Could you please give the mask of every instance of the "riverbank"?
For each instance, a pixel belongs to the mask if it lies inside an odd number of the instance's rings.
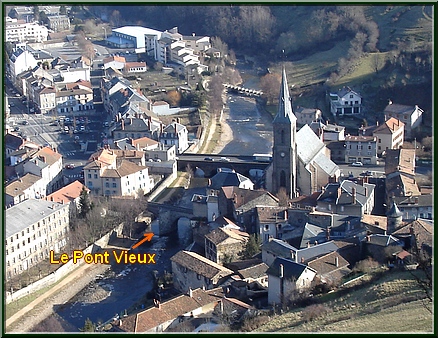
[[[233,138],[233,132],[230,126],[227,122],[227,120],[229,116],[229,109],[226,107],[222,112],[219,117],[220,130],[220,134],[218,138],[219,140],[218,144],[215,146],[212,152],[214,154],[219,154],[225,147]]]

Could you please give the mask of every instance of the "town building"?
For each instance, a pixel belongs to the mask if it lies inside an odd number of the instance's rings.
[[[306,108],[298,106],[297,106],[294,111],[295,115],[297,119],[297,124],[302,125],[307,124],[311,125],[310,124],[315,121],[319,121],[322,117],[322,111],[316,108]]]
[[[71,210],[78,209],[80,209],[79,201],[82,192],[84,188],[86,192],[89,193],[89,189],[83,184],[77,180],[76,180],[71,183],[50,194],[45,197],[45,200],[62,204],[69,204]]]
[[[66,245],[68,229],[69,229],[69,208],[68,204],[61,204],[40,199],[28,199],[10,208],[5,211],[6,230],[5,235],[5,247],[6,279],[8,280],[15,276],[19,275],[31,267],[48,258],[51,250],[57,253]]]
[[[37,199],[41,197],[46,195],[46,185],[43,179],[39,176],[29,173],[27,173],[20,177],[19,177],[12,181],[7,183],[5,187],[4,198],[4,202],[6,207],[10,207],[17,204],[22,202],[28,199]]]
[[[24,20],[20,20],[12,19],[6,21],[5,34],[5,41],[8,42],[30,43],[47,41],[48,37],[48,31],[47,27],[39,25],[37,22],[27,22]]]
[[[219,228],[213,230],[205,236],[205,257],[214,262],[220,264],[238,259],[240,252],[242,252],[249,238],[249,234],[235,229],[228,229],[219,227]]]
[[[250,179],[245,176],[238,173],[231,169],[223,168],[219,168],[217,173],[209,180],[208,189],[219,190],[224,187],[228,187],[232,186],[239,187],[239,188],[252,190],[254,188],[254,184]]]
[[[68,16],[66,15],[51,15],[47,17],[48,20],[48,24],[49,28],[55,32],[59,32],[67,30],[71,29],[70,28],[70,20]]]
[[[171,257],[174,287],[181,292],[185,293],[192,289],[200,288],[211,289],[221,285],[227,278],[233,274],[233,271],[222,266],[196,253],[183,250]]]
[[[189,147],[188,140],[188,131],[186,127],[178,122],[174,121],[165,127],[159,136],[159,141],[165,145],[176,145],[177,154],[181,154]]]
[[[280,191],[280,188],[284,188],[289,197],[293,198],[299,195],[310,195],[314,192],[319,190],[330,180],[336,180],[340,174],[340,170],[338,166],[330,160],[329,150],[308,125],[304,125],[297,133],[296,123],[297,119],[292,110],[291,103],[285,70],[283,68],[278,110],[273,122],[273,130],[274,136],[272,165],[267,169],[266,178],[266,185],[268,190],[276,194]]]
[[[370,136],[361,136],[363,135],[355,136],[347,135],[345,138],[345,163],[349,163],[360,162],[364,164],[377,164],[377,141],[376,137]]]
[[[268,278],[268,304],[283,304],[288,300],[292,299],[294,292],[302,292],[310,288],[317,273],[314,269],[307,265],[301,264],[288,259],[277,257],[267,270]]]
[[[347,215],[360,217],[364,214],[371,214],[374,207],[374,193],[375,185],[367,183],[357,184],[349,180],[344,180],[339,183],[329,183],[322,191],[319,197],[318,197],[316,210],[343,215]]]
[[[404,123],[404,131],[406,139],[413,139],[413,131],[421,125],[422,121],[422,116],[424,111],[417,105],[412,106],[408,105],[394,104],[391,100],[384,110],[385,120],[388,120],[392,117]]]
[[[405,124],[399,120],[395,118],[391,117],[381,125],[376,128],[373,132],[373,136],[376,138],[377,144],[377,153],[379,156],[386,152],[389,149],[399,149],[403,145],[404,137],[404,128]]]
[[[362,97],[360,94],[348,87],[344,87],[335,93],[329,93],[330,103],[330,110],[333,115],[336,116],[360,114],[362,110]]]
[[[84,167],[84,174],[85,184],[90,191],[94,194],[108,196],[137,196],[139,189],[142,189],[145,194],[151,191],[154,185],[153,179],[149,174],[148,168],[140,163],[144,161],[144,157],[139,158],[136,150],[132,151],[125,151],[125,155],[121,154],[117,155],[117,150],[103,149],[91,156],[88,162]],[[123,152],[124,150],[118,151]]]

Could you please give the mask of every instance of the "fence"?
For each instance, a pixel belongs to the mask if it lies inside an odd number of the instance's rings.
[[[54,284],[60,280],[75,269],[85,263],[82,257],[75,265],[71,259],[65,264],[61,266],[55,271],[49,275],[21,289],[14,292],[6,291],[6,304],[8,304],[19,299],[29,295],[43,288]],[[102,248],[106,246],[112,236],[116,236],[121,233],[123,228],[123,224],[120,224],[102,237],[94,243],[89,246],[84,250],[83,249],[84,254],[98,252]]]

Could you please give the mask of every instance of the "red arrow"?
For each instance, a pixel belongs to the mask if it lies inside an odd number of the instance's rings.
[[[132,249],[135,249],[136,248],[146,241],[151,241],[151,240],[154,235],[153,233],[145,233],[144,236],[144,238],[140,241],[136,243],[136,244],[132,246]]]

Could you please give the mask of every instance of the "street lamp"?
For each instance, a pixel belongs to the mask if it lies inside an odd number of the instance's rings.
[[[107,38],[106,27],[103,26],[102,28],[104,31],[105,41]]]

